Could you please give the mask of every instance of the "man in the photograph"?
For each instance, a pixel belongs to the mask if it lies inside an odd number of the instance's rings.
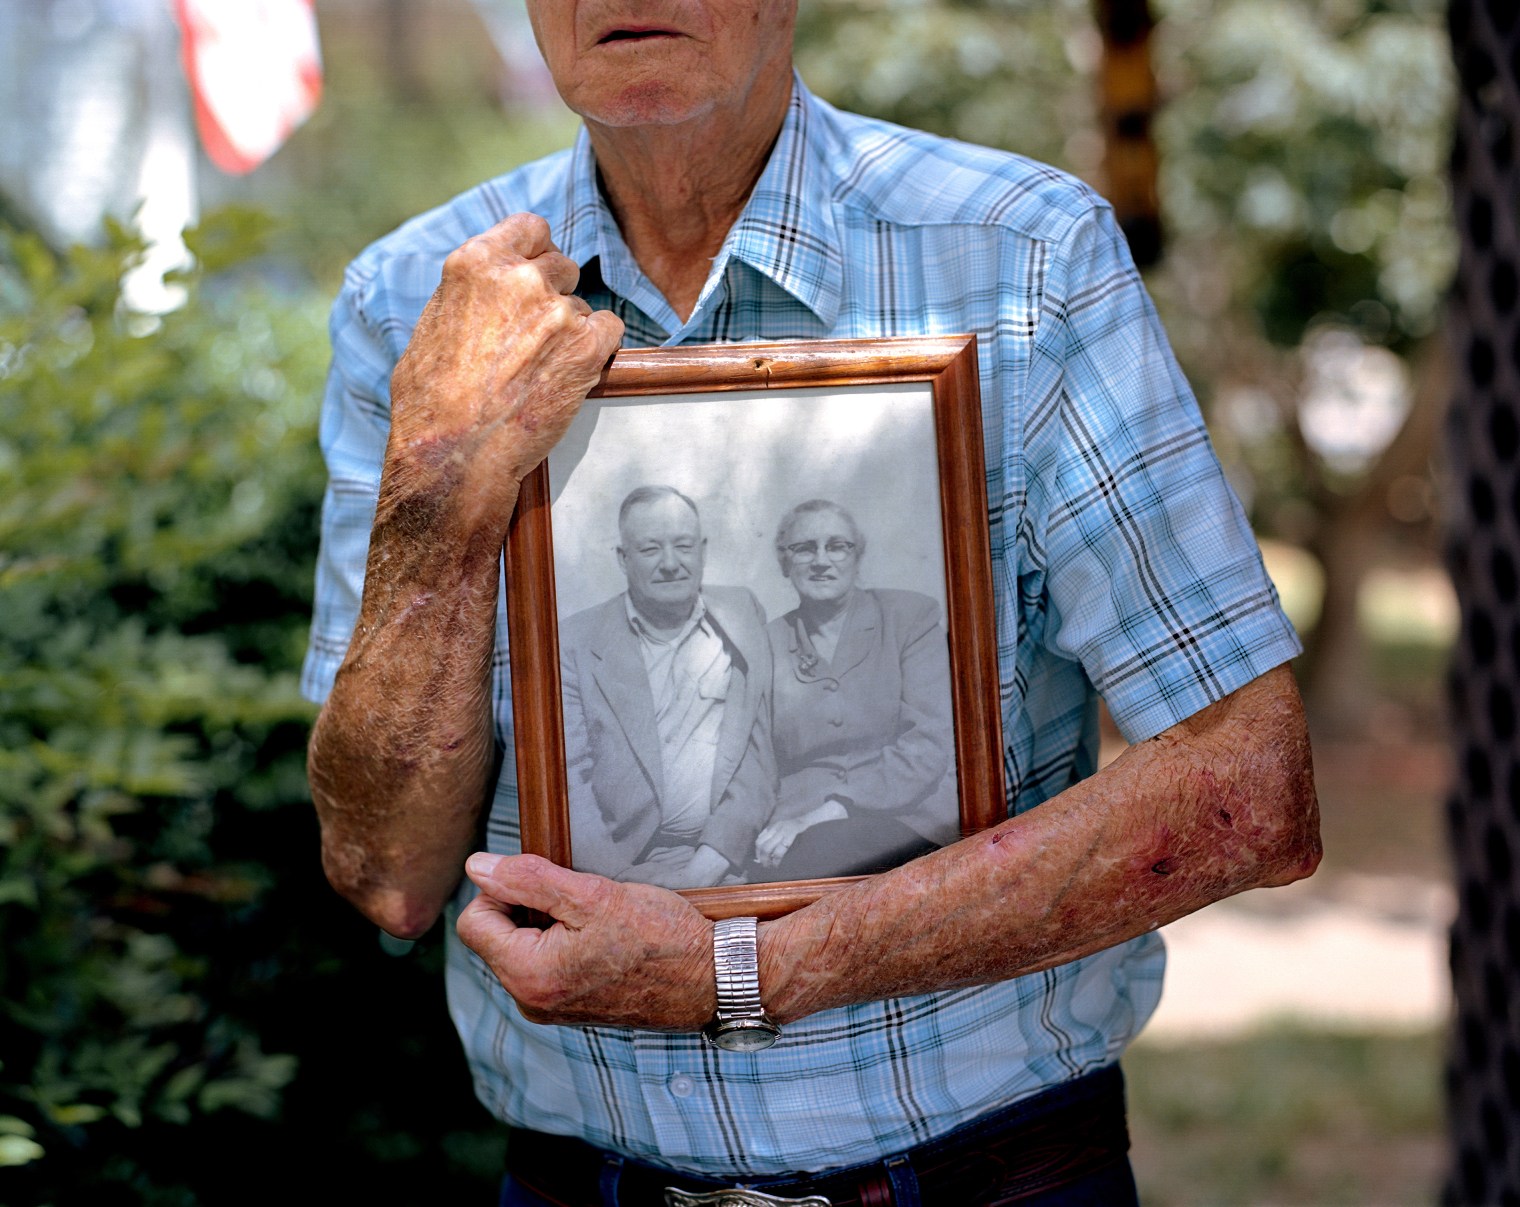
[[[632,491],[619,507],[616,557],[627,583],[627,591],[567,619],[559,629],[573,861],[579,870],[677,888],[714,886],[750,863],[756,836],[774,809],[774,769],[769,728],[770,659],[763,611],[750,590],[703,584],[706,545],[696,504],[671,486],[645,485]]]
[[[308,760],[326,870],[335,887],[391,934],[419,936],[450,906],[448,993],[480,1099],[510,1127],[503,1203],[592,1207],[685,1201],[978,1204],[1135,1204],[1118,1059],[1158,1003],[1165,954],[1156,928],[1230,894],[1309,875],[1321,853],[1306,729],[1288,661],[1300,651],[1108,205],[1080,182],[1028,160],[841,112],[813,96],[791,69],[796,0],[527,0],[537,39],[563,98],[585,121],[574,148],[491,181],[377,242],[350,267],[333,315],[334,362],[321,425],[330,474],[306,692],[323,703]],[[668,889],[578,872],[518,852],[516,769],[500,607],[500,552],[522,479],[558,442],[617,346],[975,332],[983,423],[1007,821],[777,917],[711,920]],[[1131,747],[1097,771],[1099,694]],[[985,621],[974,605],[949,600],[950,629]],[[554,918],[544,930],[518,925],[519,906]],[[674,450],[722,464],[720,448]]]

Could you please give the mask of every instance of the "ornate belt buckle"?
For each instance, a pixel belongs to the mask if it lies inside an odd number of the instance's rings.
[[[830,1200],[820,1195],[811,1195],[800,1198],[783,1198],[744,1188],[733,1188],[701,1193],[688,1192],[674,1187],[667,1187],[664,1191],[666,1207],[832,1207]]]

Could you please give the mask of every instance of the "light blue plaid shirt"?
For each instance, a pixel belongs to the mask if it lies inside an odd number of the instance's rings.
[[[351,266],[331,319],[334,359],[320,429],[331,478],[324,507],[315,617],[303,685],[313,701],[326,698],[355,622],[388,421],[390,375],[451,249],[515,211],[544,215],[561,250],[583,267],[581,294],[625,320],[627,346],[806,337],[869,337],[976,332],[979,346],[1009,810],[1030,809],[1095,770],[1097,688],[1128,740],[1144,740],[1292,657],[1300,650],[1107,205],[1075,179],[1014,155],[948,141],[835,110],[798,85],[773,155],[684,325],[635,264],[597,187],[589,141],[485,184],[381,239]],[[830,1010],[790,1025],[778,1046],[756,1055],[715,1052],[698,1036],[532,1025],[449,928],[448,998],[483,1102],[502,1119],[688,1170],[723,1175],[821,1169],[888,1155],[1117,1058],[1157,1004],[1164,956],[1160,937],[1147,936],[1063,966],[1006,983]],[[491,851],[518,851],[515,767],[506,759],[487,821]],[[499,617],[493,676],[497,736],[512,751],[505,617]]]

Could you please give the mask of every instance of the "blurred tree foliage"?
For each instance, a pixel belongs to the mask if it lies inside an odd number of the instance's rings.
[[[1004,148],[1081,173],[1095,173],[1102,154],[1092,81],[1102,50],[1090,0],[812,0],[799,8],[796,63],[811,88],[840,107],[976,143]]]
[[[1445,174],[1454,92],[1440,0],[1155,0],[1157,66],[1165,102],[1159,125],[1169,259],[1153,278],[1173,338],[1207,400],[1240,378],[1238,347],[1221,345],[1221,332],[1260,346],[1244,363],[1251,370],[1276,351],[1300,349],[1314,329],[1333,323],[1404,356],[1435,328],[1456,255]],[[1003,147],[1064,167],[1103,189],[1092,82],[1102,49],[1088,0],[811,0],[800,15],[797,62],[812,86],[837,104],[967,140]]]
[[[1167,0],[1158,67],[1170,95],[1161,126],[1165,196],[1173,237],[1187,253],[1178,269],[1196,277],[1204,259],[1213,266],[1189,297],[1209,296],[1205,318],[1229,302],[1251,311],[1264,337],[1282,348],[1300,345],[1313,324],[1333,321],[1400,352],[1434,329],[1455,258],[1446,171],[1455,94],[1441,0],[1336,0],[1312,4],[1294,0]]]
[[[279,216],[270,250],[334,293],[344,267],[367,243],[474,185],[571,143],[579,121],[555,99],[549,104],[504,103],[499,78],[500,62],[476,16],[458,0],[427,4],[386,5],[387,20],[378,20],[377,4],[319,5],[326,80],[322,105],[274,159],[252,177],[236,184],[212,177],[205,183],[212,194],[234,192]]]
[[[1431,548],[1436,491],[1432,455],[1448,384],[1437,333],[1456,252],[1445,172],[1455,91],[1440,0],[1151,0],[1158,21],[1152,44],[1164,104],[1156,124],[1166,255],[1148,279],[1176,349],[1200,397],[1225,462],[1260,531],[1309,548],[1325,573],[1323,603],[1301,674],[1320,717],[1356,727],[1370,717],[1368,671],[1356,613],[1361,577],[1374,560],[1401,546]],[[802,8],[798,58],[805,76],[821,93],[844,106],[1053,162],[1104,189],[1092,80],[1103,50],[1088,0],[815,0]]]
[[[271,307],[189,306],[160,322],[119,312],[119,275],[138,247],[117,228],[105,247],[56,256],[32,236],[7,239],[0,296],[0,551],[0,848],[0,934],[8,1031],[3,1071],[10,1159],[46,1158],[102,1132],[230,1108],[268,1116],[293,1070],[290,1056],[265,1053],[249,1020],[207,1013],[203,995],[214,953],[178,941],[182,924],[211,908],[250,904],[268,890],[271,870],[211,855],[219,813],[236,788],[241,808],[257,808],[300,796],[299,767],[277,758],[280,730],[298,730],[306,715],[292,688],[293,633],[277,627],[302,594],[297,559],[278,555],[273,522],[310,493],[309,427],[288,384],[310,385],[314,352],[308,324],[281,322]],[[212,269],[232,227],[202,232],[197,248]]]
[[[344,266],[370,241],[471,186],[570,143],[576,126],[566,112],[505,114],[491,95],[474,91],[423,102],[393,98],[363,67],[356,67],[352,88],[332,91],[282,165],[298,184],[302,203],[285,211],[277,237],[277,249],[297,260],[321,282],[334,288]]]
[[[349,1190],[394,1191],[407,1159],[484,1150],[482,1173],[496,1165],[482,1112],[470,1112],[464,1076],[437,1055],[453,1051],[433,970],[383,955],[367,928],[322,883],[304,781],[303,748],[311,710],[297,695],[321,476],[312,419],[326,357],[321,301],[278,296],[240,272],[265,224],[247,213],[222,215],[190,236],[199,265],[182,308],[157,318],[122,311],[118,281],[140,248],[118,228],[101,248],[55,253],[29,235],[0,235],[0,1151],[0,1202],[233,1203],[278,1191],[296,1168],[341,1160]],[[449,1187],[450,1175],[427,1170],[430,1187]]]
[[[1162,195],[1171,241],[1167,260],[1153,282],[1175,344],[1212,413],[1214,437],[1261,530],[1309,549],[1320,565],[1324,587],[1300,671],[1311,712],[1324,727],[1356,732],[1380,722],[1358,606],[1363,578],[1376,560],[1434,548],[1437,492],[1436,439],[1451,383],[1439,331],[1456,248],[1446,172],[1456,91],[1440,0],[1228,0],[1166,0],[1157,67],[1170,98],[1161,115]]]

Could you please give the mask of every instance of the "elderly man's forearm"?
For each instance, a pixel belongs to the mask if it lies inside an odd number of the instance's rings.
[[[761,929],[762,980],[769,1008],[783,1021],[847,1002],[991,982],[1052,967],[1149,931],[1216,900],[1253,887],[1286,883],[1312,873],[1319,860],[1318,814],[1302,712],[1288,670],[1280,668],[1150,741],[1135,746],[1104,771],[1018,818],[882,876],[872,878]]]
[[[374,529],[361,617],[331,694],[313,732],[308,761],[309,777],[321,824],[324,868],[334,887],[389,933],[410,937],[428,929],[460,877],[463,860],[472,847],[496,758],[490,712],[490,672],[497,602],[499,533],[481,539],[442,523],[431,539],[419,539],[402,508],[401,521],[383,503]]]
[[[391,374],[391,420],[358,620],[345,660],[313,735],[308,765],[323,832],[324,867],[335,886],[389,932],[407,936],[428,928],[462,874],[495,763],[489,691],[501,549],[521,481],[560,439],[622,336],[622,321],[573,295],[580,268],[555,248],[543,218],[519,213],[467,241],[444,260],[440,284],[418,319],[405,353]]]

